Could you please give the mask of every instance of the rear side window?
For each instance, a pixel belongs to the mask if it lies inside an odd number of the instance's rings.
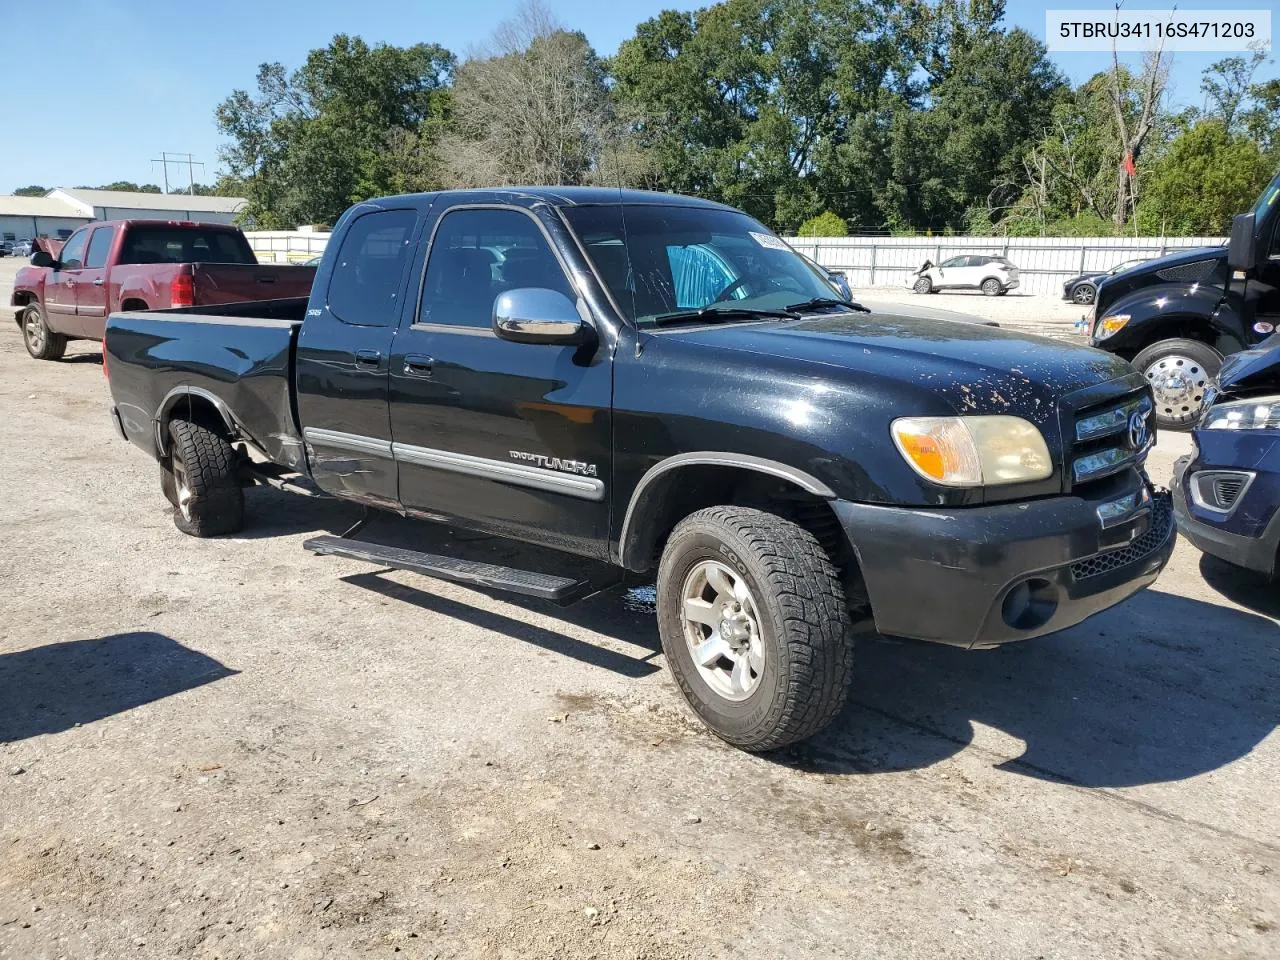
[[[256,259],[246,239],[238,232],[226,230],[212,230],[195,227],[134,227],[127,231],[119,262],[125,264],[190,263],[256,264]]]
[[[85,267],[90,269],[103,268],[106,264],[107,258],[115,233],[115,227],[97,228],[91,237],[85,261]]]
[[[342,322],[362,326],[394,326],[398,319],[400,288],[409,254],[413,231],[417,220],[417,211],[399,209],[366,213],[353,220],[344,234],[330,277],[327,298],[329,311]]]

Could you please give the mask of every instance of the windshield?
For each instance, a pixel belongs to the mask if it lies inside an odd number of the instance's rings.
[[[662,205],[594,205],[560,208],[619,308],[640,327],[653,326],[658,317],[704,309],[780,310],[799,301],[817,298],[838,299],[842,295],[798,254],[758,222],[736,211]]]
[[[1280,172],[1275,177],[1262,193],[1254,209],[1255,219],[1261,221],[1266,213],[1275,205],[1280,197]]]

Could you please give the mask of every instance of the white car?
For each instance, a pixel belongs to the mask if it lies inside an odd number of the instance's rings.
[[[1005,294],[1019,285],[1019,272],[1017,267],[1005,257],[985,255],[960,255],[948,259],[937,265],[926,262],[909,281],[908,285],[918,294],[932,293],[945,289],[978,289],[988,296],[997,296]]]

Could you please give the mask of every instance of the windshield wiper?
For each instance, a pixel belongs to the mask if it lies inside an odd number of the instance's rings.
[[[709,305],[700,309],[677,312],[655,317],[653,322],[655,326],[691,321],[698,321],[712,323],[722,318],[740,317],[757,318],[800,319],[800,315],[790,308],[782,309],[755,308],[731,306],[715,306]]]
[[[870,309],[859,303],[853,301],[826,297],[816,297],[803,302],[787,305],[786,310],[791,311],[802,311],[828,307],[840,307],[860,312],[871,313]]]

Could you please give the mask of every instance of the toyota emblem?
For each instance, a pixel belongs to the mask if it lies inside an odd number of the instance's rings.
[[[1134,412],[1128,420],[1128,438],[1131,449],[1140,450],[1148,443],[1147,412],[1139,410]]]

